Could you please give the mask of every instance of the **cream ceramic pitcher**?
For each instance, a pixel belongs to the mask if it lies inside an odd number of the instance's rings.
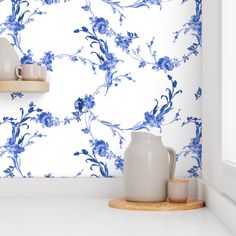
[[[146,202],[165,201],[167,197],[167,183],[168,179],[172,179],[174,176],[176,160],[176,154],[173,149],[164,147],[161,140],[161,136],[156,136],[150,133],[144,132],[131,132],[131,141],[125,152],[124,159],[125,163],[124,168],[125,196],[127,200],[132,201]]]
[[[15,69],[20,63],[19,57],[18,56],[14,48],[9,42],[6,38],[0,37],[0,80],[16,80],[17,78],[15,73]]]

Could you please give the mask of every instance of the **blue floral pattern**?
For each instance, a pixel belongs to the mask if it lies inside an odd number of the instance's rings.
[[[51,124],[48,118],[50,114],[50,120],[54,119],[51,114],[45,112],[40,108],[36,108],[36,106],[32,101],[29,105],[27,111],[20,107],[20,118],[8,117],[3,117],[3,119],[0,123],[1,126],[6,125],[11,125],[11,131],[4,145],[0,146],[0,156],[1,158],[5,156],[11,160],[12,162],[7,169],[3,170],[6,176],[12,177],[16,176],[16,171],[20,176],[24,177],[28,176],[26,174],[22,173],[20,163],[21,165],[21,155],[26,151],[27,147],[35,143],[34,139],[46,137],[42,134],[36,130],[33,134],[29,129],[32,122],[39,122],[47,127],[51,127],[54,123]],[[42,117],[46,117],[43,120]]]
[[[189,138],[190,142],[180,150],[177,159],[181,161],[182,157],[193,158],[196,164],[187,168],[187,172],[190,177],[198,177],[202,166],[201,159],[201,120],[198,113],[188,117],[184,122],[186,115],[185,104],[180,104],[181,99],[188,88],[184,86],[179,75],[179,70],[184,77],[191,77],[185,69],[193,57],[199,55],[202,42],[201,22],[202,8],[202,0],[180,0],[176,1],[150,0],[135,0],[128,4],[123,1],[104,0],[96,1],[85,0],[81,1],[71,0],[41,0],[32,2],[27,0],[4,0],[0,2],[0,7],[9,6],[10,11],[5,13],[5,18],[0,24],[0,36],[6,37],[16,49],[21,59],[21,64],[34,64],[45,65],[54,83],[60,83],[60,78],[54,78],[60,68],[69,63],[68,71],[73,67],[76,72],[77,66],[84,76],[77,76],[73,91],[59,96],[58,101],[47,95],[53,102],[48,109],[38,107],[48,107],[48,105],[28,95],[18,92],[12,93],[8,103],[15,105],[12,112],[1,114],[0,129],[4,129],[0,138],[0,160],[3,164],[0,168],[0,175],[7,177],[21,176],[27,178],[31,178],[38,175],[26,164],[29,160],[28,151],[33,148],[38,152],[37,145],[44,140],[50,140],[49,136],[58,130],[72,130],[69,137],[63,134],[55,141],[63,143],[54,147],[56,153],[64,153],[70,146],[70,153],[64,160],[78,163],[77,167],[71,171],[71,176],[111,177],[121,175],[124,169],[124,150],[129,141],[130,132],[138,130],[157,133],[165,136],[168,130],[182,125],[182,130],[189,129],[190,124],[194,124],[195,133]],[[72,19],[75,23],[72,29],[60,28],[60,34],[69,34],[72,44],[65,48],[62,43],[49,46],[42,50],[36,49],[31,42],[27,42],[26,36],[34,26],[39,27],[41,19],[50,19],[51,10],[61,9],[66,5],[74,9],[75,4],[81,12]],[[168,8],[174,8],[175,4],[180,5],[189,4],[193,10],[187,22],[173,31],[165,45],[160,45],[157,35],[158,29],[151,32],[144,32],[130,24],[129,15],[136,14],[138,20],[141,10],[145,15],[153,11],[158,14]],[[168,41],[175,45],[184,37],[191,39],[192,44],[186,46],[180,57],[173,54],[169,48]],[[144,90],[150,91],[150,98],[146,100],[145,94],[141,106],[135,99],[128,109],[126,107],[132,97],[140,98],[140,85],[145,77],[145,73],[150,74],[146,79]],[[41,173],[42,177],[51,178],[64,175],[57,170],[58,162],[54,167]],[[188,98],[197,109],[202,92],[200,85],[192,95],[196,99]],[[153,22],[143,19],[143,30],[152,26]],[[102,8],[107,9],[106,14],[100,11],[96,4],[101,4]],[[133,118],[132,113],[139,108],[137,117]],[[89,80],[89,85],[86,92],[82,89]],[[126,89],[136,92],[133,94],[125,94]],[[174,20],[167,16],[165,21],[170,21]],[[60,42],[60,36],[54,43]],[[57,18],[59,28],[61,21]],[[130,112],[124,112],[122,108],[126,109]],[[154,93],[154,87],[159,88]],[[124,116],[127,122],[123,121]],[[61,163],[63,173],[63,163]]]
[[[194,124],[195,126],[195,135],[191,140],[189,144],[184,147],[182,152],[177,155],[177,159],[178,159],[182,156],[184,156],[186,158],[192,158],[195,160],[196,164],[195,164],[187,171],[188,175],[188,177],[198,177],[202,168],[202,146],[201,142],[202,134],[202,124],[201,119],[194,117],[187,117],[187,120],[181,124],[183,125],[181,126],[185,126],[190,124]]]
[[[195,99],[198,100],[202,95],[202,89],[200,87],[196,90],[198,91],[195,93]]]

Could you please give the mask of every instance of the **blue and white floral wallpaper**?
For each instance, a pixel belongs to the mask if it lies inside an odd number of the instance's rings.
[[[121,176],[124,167],[123,154],[130,140],[130,133],[137,130],[162,135],[163,143],[174,148],[178,154],[176,176],[198,177],[201,172],[201,139],[202,135],[201,116],[201,24],[202,0],[51,0],[0,0],[0,37],[6,37],[16,49],[22,64],[35,63],[47,66],[50,92],[45,94],[22,93],[0,94],[0,177],[7,177],[102,177],[112,177]]]

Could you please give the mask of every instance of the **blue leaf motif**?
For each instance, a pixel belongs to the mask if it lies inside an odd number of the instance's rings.
[[[82,31],[87,32],[88,32],[88,28],[84,27],[82,27]]]

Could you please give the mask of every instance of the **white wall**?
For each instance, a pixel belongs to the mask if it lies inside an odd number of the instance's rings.
[[[202,175],[205,180],[217,188],[218,182],[217,180],[218,176],[219,167],[218,163],[220,151],[219,148],[219,139],[220,135],[219,126],[219,105],[220,101],[219,94],[220,83],[219,62],[219,50],[220,46],[219,37],[219,10],[220,0],[204,0],[203,3],[203,56],[202,60],[203,70],[203,91],[204,91],[202,112],[203,120],[203,171]]]
[[[20,96],[0,93],[0,177],[76,177],[81,176],[118,177],[123,175],[123,154],[130,140],[130,132],[136,130],[149,131],[157,135],[162,135],[164,145],[174,148],[178,154],[178,163],[176,167],[176,177],[196,177],[201,174],[201,0],[143,1],[130,0],[130,6],[126,0],[113,3],[115,1],[91,1],[90,6],[84,4],[88,1],[67,0],[69,1],[57,0],[21,1],[17,6],[16,1],[0,0],[0,9],[5,9],[0,16],[0,36],[5,37],[13,44],[23,64],[38,63],[47,66],[51,92],[44,94],[25,93]],[[122,26],[119,19],[124,16]],[[114,13],[112,6],[118,10]]]

